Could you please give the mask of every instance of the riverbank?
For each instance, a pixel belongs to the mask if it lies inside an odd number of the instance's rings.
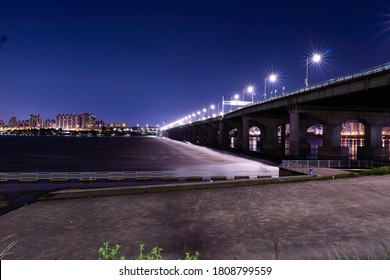
[[[164,248],[164,255],[168,260],[188,252],[200,251],[202,259],[338,259],[351,253],[362,258],[377,259],[383,256],[384,246],[390,247],[390,211],[388,207],[390,203],[389,175],[330,180],[260,185],[236,188],[222,188],[185,191],[75,199],[40,201],[9,213],[0,217],[0,248],[5,248],[12,242],[17,241],[5,259],[98,259],[97,249],[106,241],[122,245],[121,252],[130,258],[135,254],[140,243],[145,243],[148,249],[157,246]]]

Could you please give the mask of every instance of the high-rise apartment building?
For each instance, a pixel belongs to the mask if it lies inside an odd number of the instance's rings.
[[[96,119],[95,115],[87,113],[83,113],[81,114],[60,114],[56,116],[56,126],[57,128],[68,129],[91,129],[96,128]]]
[[[15,117],[11,117],[8,123],[8,127],[11,128],[15,128],[19,126],[18,123],[17,118]]]
[[[41,114],[35,115],[31,114],[29,118],[29,122],[28,126],[31,128],[36,128],[38,129],[43,127],[43,124],[42,119],[40,115]]]

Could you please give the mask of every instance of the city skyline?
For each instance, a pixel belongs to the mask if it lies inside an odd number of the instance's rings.
[[[123,122],[119,121],[111,122],[106,122],[102,119],[98,119],[95,114],[83,113],[61,113],[57,114],[53,118],[49,118],[45,117],[38,113],[39,114],[30,114],[27,118],[19,119],[14,116],[10,117],[8,120],[4,120],[0,119],[0,128],[29,128],[27,129],[36,128],[41,128],[48,129],[46,128],[61,129],[100,129],[103,127],[120,127],[124,128],[131,127],[158,127],[161,125],[159,123],[153,124],[144,124]]]
[[[181,116],[220,102],[223,95],[227,100],[236,93],[245,95],[244,100],[263,98],[264,79],[272,72],[278,72],[278,83],[269,85],[268,90],[291,91],[304,86],[308,70],[308,83],[312,84],[351,73],[390,61],[389,47],[390,43],[390,6],[387,1],[376,1],[368,6],[364,3],[327,1],[326,5],[316,0],[309,5],[306,1],[267,3],[259,3],[255,1],[184,1],[171,1],[165,4],[158,1],[129,2],[125,1],[71,1],[55,3],[51,1],[37,1],[33,3],[14,1],[2,5],[3,16],[0,21],[0,35],[3,39],[0,51],[0,97],[5,105],[0,112],[0,119],[5,120],[14,115],[20,119],[32,111],[48,116],[61,112],[94,112],[109,123],[119,121],[146,124],[169,122]],[[311,64],[307,67],[308,58],[315,52],[321,53],[324,59],[319,65]],[[245,94],[244,90],[249,85],[254,85],[254,95]]]

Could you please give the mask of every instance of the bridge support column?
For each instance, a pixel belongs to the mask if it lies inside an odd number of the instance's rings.
[[[229,145],[229,132],[227,124],[226,125],[225,121],[221,120],[219,124],[218,141],[218,145],[222,148],[228,147]]]
[[[194,126],[194,128],[192,128],[192,141],[190,142],[195,143],[196,143],[198,138],[197,130]]]
[[[294,157],[298,157],[299,155],[299,143],[300,138],[299,131],[299,112],[295,111],[291,111],[289,112],[290,120],[290,130],[289,145],[289,149],[290,155]]]
[[[364,147],[358,147],[357,151],[357,155],[358,159],[373,160],[389,160],[389,156],[390,156],[388,148],[383,147],[382,140],[382,131],[383,125],[380,123],[372,123],[370,124],[365,124]]]
[[[245,117],[244,117],[242,121],[242,143],[241,148],[244,150],[249,150],[249,119]]]
[[[207,127],[207,135],[206,144],[209,146],[216,146],[218,141],[218,131],[215,127],[211,126]]]
[[[285,154],[285,149],[286,145],[285,147],[286,139],[286,124],[282,124],[281,127],[281,155],[284,156]]]
[[[349,148],[345,147],[341,147],[341,131],[342,129],[341,124],[323,124],[323,146],[318,148],[318,158],[321,159],[344,159],[342,158],[349,159]]]
[[[261,137],[261,151],[266,154],[273,155],[280,155],[280,147],[281,149],[278,139],[278,125],[277,127],[275,123],[275,126],[267,126],[263,132],[262,130]]]
[[[298,157],[310,153],[311,146],[310,143],[307,143],[307,126],[308,128],[307,120],[301,120],[298,111],[294,110],[289,112],[290,118],[290,127],[289,148],[290,156],[294,157]]]

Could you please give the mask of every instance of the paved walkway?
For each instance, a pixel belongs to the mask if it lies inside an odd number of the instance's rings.
[[[185,252],[199,250],[202,259],[338,259],[350,254],[372,259],[383,258],[385,245],[390,252],[390,176],[371,176],[366,177],[244,187],[114,196],[78,199],[40,201],[0,216],[0,252],[13,242],[17,242],[8,253],[5,259],[97,259],[99,247],[106,241],[121,245],[120,253],[128,258],[134,257],[139,243],[145,243],[148,250],[156,245],[164,249],[163,254],[167,260],[182,257]]]

